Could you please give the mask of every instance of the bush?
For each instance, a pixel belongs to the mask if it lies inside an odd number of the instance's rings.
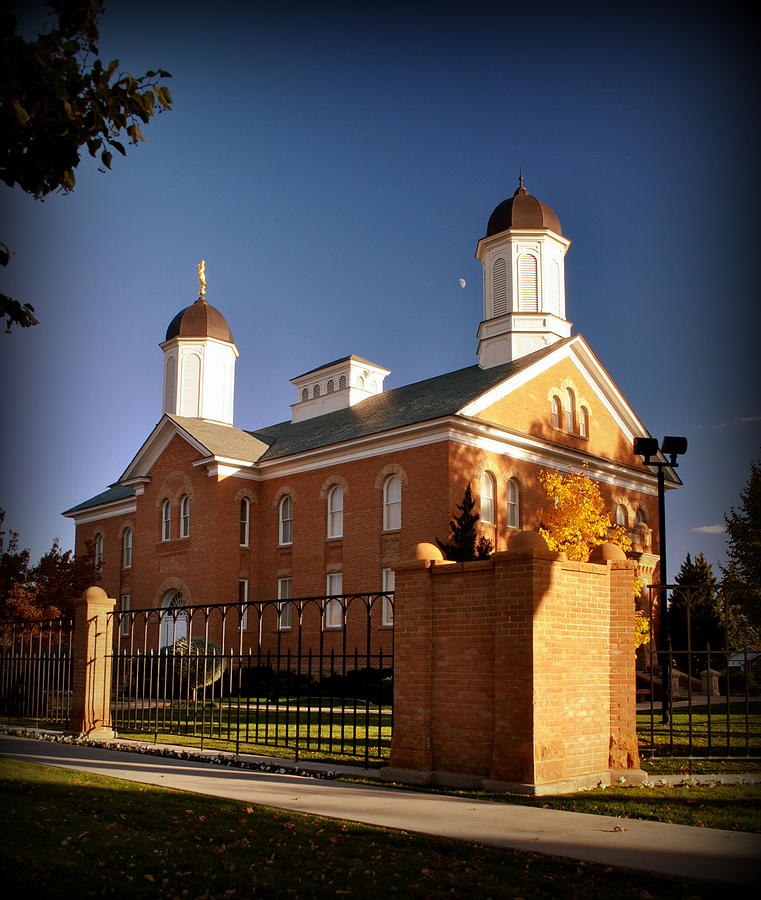
[[[193,696],[198,689],[207,687],[219,680],[227,667],[227,660],[223,658],[221,648],[213,642],[196,637],[179,639],[169,646],[132,659],[124,692],[129,696],[156,699],[185,699]]]
[[[315,693],[315,684],[313,679],[307,674],[286,670],[277,670],[269,666],[258,666],[242,669],[240,676],[240,697],[258,697],[270,700],[276,700],[282,697],[301,697],[310,696]],[[233,691],[236,691],[236,680],[234,676],[233,681]]]

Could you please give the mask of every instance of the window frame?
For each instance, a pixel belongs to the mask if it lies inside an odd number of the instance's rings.
[[[119,635],[123,638],[129,637],[131,632],[131,618],[130,614],[131,608],[131,593],[121,594],[120,600],[119,619]]]
[[[625,505],[621,503],[617,503],[615,507],[614,514],[615,524],[625,529],[629,528],[628,521],[629,518],[628,511]]]
[[[507,517],[506,524],[508,530],[515,531],[520,530],[520,484],[516,478],[509,478],[507,484]]]
[[[565,409],[565,428],[568,433],[572,434],[576,434],[576,400],[574,391],[570,387],[566,387],[566,395],[567,405]]]
[[[180,514],[180,538],[183,539],[190,537],[190,500],[189,495],[184,494],[181,498],[179,506]]]
[[[381,625],[387,627],[393,627],[394,623],[394,607],[392,602],[387,598],[383,596],[381,608]],[[395,589],[395,573],[394,569],[388,567],[384,567],[381,572],[382,578],[382,592],[393,592]]]
[[[122,534],[122,569],[130,569],[132,565],[133,533],[131,527],[126,527]]]
[[[564,419],[562,402],[556,394],[553,393],[551,403],[551,421],[552,427],[561,430],[563,426]]]
[[[324,628],[327,630],[336,630],[341,629],[344,625],[343,608],[339,600],[327,600],[324,612]],[[326,580],[326,596],[337,596],[342,595],[343,588],[342,581],[342,571],[327,573]],[[340,621],[336,622],[336,616]]]
[[[383,485],[383,532],[396,531],[401,530],[402,512],[402,480],[400,475],[394,473],[387,476]],[[390,497],[390,485],[398,485],[398,497]]]
[[[249,578],[239,578],[238,585],[238,603],[240,607],[240,630],[248,630],[249,592]]]
[[[280,499],[278,503],[278,546],[289,546],[293,544],[293,497],[289,494],[284,494]],[[287,515],[285,515],[287,505]]]
[[[586,406],[582,405],[579,409],[578,422],[578,432],[580,437],[587,439],[589,438],[589,413]]]
[[[170,541],[171,537],[171,502],[167,499],[163,501],[161,509],[161,538],[162,542]]]
[[[94,567],[98,570],[102,569],[103,565],[104,551],[104,538],[103,533],[99,531],[93,536],[93,545]]]
[[[496,525],[495,505],[496,493],[496,481],[493,475],[489,472],[483,472],[481,476],[480,487],[480,519],[483,524]],[[488,491],[484,490],[485,485],[488,485]]]
[[[336,484],[329,489],[327,497],[327,538],[332,539],[343,538],[344,489],[340,484]],[[340,500],[340,506],[335,505],[337,500]]]
[[[289,631],[292,627],[292,604],[289,602],[292,598],[292,576],[283,576],[277,578],[277,597],[278,601],[277,610],[277,629],[281,631]]]
[[[250,512],[251,502],[248,497],[241,497],[239,504],[239,547],[250,547]]]

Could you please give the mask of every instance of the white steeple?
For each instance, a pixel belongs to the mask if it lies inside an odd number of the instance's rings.
[[[518,188],[513,196],[499,205],[489,219],[486,236],[478,241],[476,256],[483,264],[483,318],[478,331],[478,356],[480,368],[488,368],[517,359],[570,335],[572,324],[565,319],[565,295],[564,256],[571,242],[562,235],[560,222],[552,209],[528,193],[520,176]]]
[[[163,412],[228,425],[233,425],[234,371],[238,351],[224,316],[205,301],[205,262],[198,265],[201,287],[198,300],[178,313],[168,327],[165,340],[160,346],[164,354]]]

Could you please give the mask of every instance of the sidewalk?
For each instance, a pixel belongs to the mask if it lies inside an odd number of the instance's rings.
[[[757,885],[761,874],[761,835],[584,814],[361,785],[295,775],[266,773],[188,760],[167,758],[73,744],[48,742],[10,735],[0,735],[0,755],[153,785],[225,798],[253,805],[261,805],[504,848],[552,855],[686,878],[716,881],[737,885]]]

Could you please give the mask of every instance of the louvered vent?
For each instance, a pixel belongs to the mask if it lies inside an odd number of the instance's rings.
[[[549,295],[545,307],[546,311],[559,315],[560,313],[560,268],[558,263],[555,259],[552,263],[551,276],[549,280],[548,291]]]
[[[522,312],[538,312],[537,260],[535,256],[528,254],[524,254],[519,257],[518,263],[519,283],[519,307]]]
[[[165,377],[164,404],[164,411],[174,413],[176,400],[176,359],[173,355],[167,359]]]
[[[200,380],[201,359],[197,354],[190,354],[184,358],[182,368],[181,410],[180,415],[188,417],[199,417]]]
[[[507,264],[504,258],[500,257],[495,260],[493,267],[492,276],[493,316],[496,317],[504,315],[508,312]]]

